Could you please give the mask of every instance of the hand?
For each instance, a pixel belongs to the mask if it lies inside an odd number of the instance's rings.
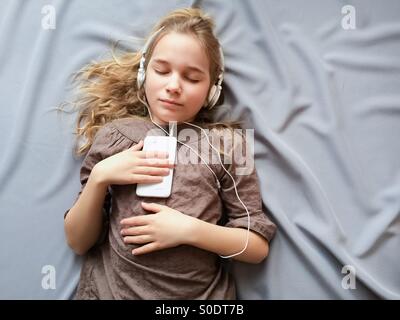
[[[118,153],[103,160],[96,164],[92,171],[99,182],[105,185],[115,184],[120,185],[142,183],[154,183],[161,182],[164,176],[169,174],[169,168],[173,168],[174,164],[169,163],[168,154],[165,152],[147,151],[140,151],[144,145],[142,139],[139,143],[124,151]]]
[[[188,244],[196,218],[184,214],[178,211],[166,206],[153,203],[146,203],[142,202],[142,207],[147,210],[155,213],[132,217],[121,220],[122,227],[121,234],[124,238],[124,244],[142,244],[144,245],[133,250],[132,254],[136,255],[148,253],[153,251],[177,246],[183,244]]]

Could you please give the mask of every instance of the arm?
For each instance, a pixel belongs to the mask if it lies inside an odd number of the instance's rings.
[[[247,229],[227,227],[216,225],[209,223],[166,206],[154,203],[148,203],[142,202],[143,209],[154,212],[155,213],[126,218],[121,221],[122,228],[121,233],[124,243],[129,244],[137,244],[142,245],[131,252],[136,255],[145,254],[154,251],[177,246],[183,244],[193,246],[225,256],[231,255],[241,251],[245,245]],[[256,232],[250,230],[249,235],[249,241],[246,251],[232,258],[249,263],[259,263],[268,255],[269,245],[267,241]]]
[[[143,140],[131,147],[119,152],[115,149],[111,149],[108,145],[107,131],[102,130],[98,138],[98,143],[93,143],[92,147],[84,161],[81,170],[81,181],[83,188],[79,198],[73,207],[69,211],[64,221],[64,225],[67,241],[69,245],[77,254],[82,255],[86,253],[98,240],[103,228],[103,207],[109,184],[110,185],[116,184],[121,185],[141,183],[153,183],[162,181],[162,176],[168,175],[169,169],[174,165],[169,163],[169,159],[165,159],[166,155],[149,153],[140,150],[143,145]],[[102,149],[108,150],[108,154],[112,153],[111,150],[117,152],[111,156],[104,156]]]
[[[96,174],[95,170],[92,170],[87,182],[78,200],[75,204],[69,211],[64,221],[64,228],[68,244],[77,254],[82,255],[86,253],[96,242],[100,235],[102,230],[103,219],[102,214],[102,210],[105,197],[107,190],[107,185],[102,183]]]
[[[205,250],[213,252],[223,256],[234,254],[241,251],[245,247],[247,229],[225,227],[209,223],[195,218],[193,221],[191,236],[190,237],[189,244]],[[250,230],[249,233],[249,240],[247,248],[244,252],[231,258],[240,261],[250,263],[259,263],[267,257],[269,252],[269,246],[268,241],[256,233]]]

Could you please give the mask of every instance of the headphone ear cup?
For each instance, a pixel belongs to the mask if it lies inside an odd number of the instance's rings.
[[[145,73],[143,69],[144,68],[140,68],[138,71],[137,76],[137,86],[139,90],[140,90],[144,82],[145,78]]]
[[[145,70],[144,66],[145,62],[145,58],[143,54],[140,60],[139,67],[137,75],[137,86],[139,90],[140,90],[144,83],[146,74],[145,75]]]
[[[218,85],[213,85],[210,91],[208,99],[208,108],[210,109],[214,107],[218,100],[221,92],[222,87]]]
[[[208,106],[212,103],[214,95],[215,95],[216,91],[216,85],[213,85],[210,90],[208,97],[207,104]]]

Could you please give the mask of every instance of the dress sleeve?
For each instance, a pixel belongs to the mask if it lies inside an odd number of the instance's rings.
[[[104,159],[108,157],[112,145],[115,144],[116,134],[113,128],[105,124],[96,134],[91,147],[85,157],[82,163],[80,170],[80,176],[81,188],[76,198],[74,204],[78,200],[82,192],[85,187],[91,172],[94,166],[99,162]],[[95,246],[101,244],[104,240],[107,234],[109,225],[109,216],[111,209],[111,202],[112,198],[109,190],[107,190],[104,202],[102,211],[103,221],[103,226],[101,234]],[[64,214],[64,219],[68,215],[70,208]]]
[[[240,198],[248,210],[250,218],[250,230],[256,232],[270,242],[274,235],[277,227],[269,218],[263,210],[259,182],[255,166],[252,147],[250,143],[246,143],[245,136],[236,132],[233,134],[229,133],[223,135],[224,154],[222,160],[227,170],[235,180],[238,194]],[[225,227],[236,227],[248,229],[248,216],[246,210],[237,198],[233,182],[229,175],[222,169],[220,196],[223,202],[225,222]]]

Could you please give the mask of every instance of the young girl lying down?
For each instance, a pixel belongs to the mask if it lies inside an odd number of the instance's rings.
[[[276,228],[263,211],[257,174],[250,155],[246,155],[247,170],[240,171],[242,165],[235,155],[247,149],[248,143],[242,134],[237,134],[237,123],[213,123],[213,112],[218,108],[224,69],[222,50],[213,32],[214,24],[211,18],[198,9],[178,9],[164,17],[154,28],[143,50],[134,54],[128,53],[119,61],[113,60],[89,64],[79,73],[83,81],[82,109],[78,118],[78,135],[86,138],[87,142],[78,150],[78,154],[85,154],[80,173],[82,188],[73,207],[66,212],[64,221],[67,243],[77,254],[85,256],[75,299],[236,299],[235,282],[222,263],[224,257],[250,263],[259,263],[267,257],[270,243]],[[168,135],[171,122],[176,122],[177,156],[173,164],[165,152],[143,151],[143,139],[149,135]],[[173,169],[173,180],[171,194],[168,198],[141,197],[136,194],[137,184],[159,184],[169,173]],[[219,147],[210,147],[207,141]]]

